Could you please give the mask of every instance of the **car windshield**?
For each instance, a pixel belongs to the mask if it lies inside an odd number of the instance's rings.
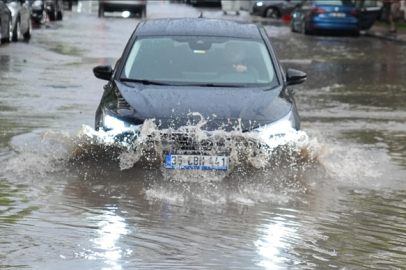
[[[352,0],[316,0],[315,3],[316,5],[320,5],[337,6],[354,6],[354,4]]]
[[[209,37],[173,36],[171,37],[145,37],[137,39],[132,48],[121,75],[122,80],[150,82],[163,82],[176,85],[189,85],[212,86],[220,85],[227,86],[259,86],[274,87],[279,85],[271,58],[264,41],[229,38]]]

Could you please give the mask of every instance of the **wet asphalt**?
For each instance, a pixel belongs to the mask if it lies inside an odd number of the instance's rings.
[[[204,269],[402,269],[406,263],[404,227],[405,220],[406,118],[406,57],[404,44],[362,35],[358,37],[328,35],[306,36],[290,32],[289,26],[283,22],[251,16],[243,10],[239,16],[232,14],[224,15],[218,7],[192,7],[181,3],[148,2],[148,18],[179,17],[197,17],[202,11],[205,17],[233,19],[263,23],[284,67],[302,70],[308,74],[308,80],[295,88],[297,105],[302,119],[302,128],[309,136],[306,160],[297,159],[288,151],[275,154],[275,166],[258,170],[247,167],[240,168],[220,182],[204,181],[205,177],[189,174],[178,176],[180,180],[168,180],[160,167],[138,167],[121,171],[116,153],[121,150],[101,143],[93,143],[88,135],[94,126],[94,115],[102,94],[105,82],[95,78],[92,73],[93,66],[105,64],[114,65],[140,18],[123,19],[119,14],[109,14],[104,18],[97,18],[97,1],[80,1],[73,11],[65,11],[63,20],[34,27],[31,40],[0,45],[0,268],[12,269],[27,268],[60,269]]]

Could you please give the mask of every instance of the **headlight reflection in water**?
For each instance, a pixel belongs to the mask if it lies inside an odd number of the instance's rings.
[[[104,258],[106,264],[110,266],[101,269],[113,269],[115,270],[123,268],[118,264],[118,260],[124,256],[132,254],[133,251],[130,249],[123,249],[118,243],[122,236],[127,235],[128,231],[125,219],[115,214],[115,210],[106,210],[99,216],[89,218],[90,222],[95,224],[98,228],[95,233],[96,237],[90,241],[94,244],[94,248],[98,251],[93,252],[93,256],[87,256],[88,259],[93,259]]]
[[[263,226],[260,230],[260,232],[263,236],[262,238],[254,242],[254,243],[257,248],[257,253],[264,258],[257,264],[267,269],[286,269],[286,265],[287,261],[291,261],[287,252],[290,248],[290,244],[288,239],[297,239],[299,238],[294,227],[289,227],[283,218],[278,218],[271,223]]]

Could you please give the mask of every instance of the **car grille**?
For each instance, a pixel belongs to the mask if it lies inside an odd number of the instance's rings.
[[[223,138],[218,139],[220,140],[210,139],[206,139],[199,141],[194,134],[190,133],[164,133],[160,135],[161,139],[161,142],[164,149],[164,153],[179,154],[199,154],[208,155],[212,154],[221,155],[225,155],[229,154],[231,150],[227,145],[227,140]]]

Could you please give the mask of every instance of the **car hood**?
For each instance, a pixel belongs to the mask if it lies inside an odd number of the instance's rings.
[[[229,130],[241,126],[244,131],[266,124],[273,122],[288,114],[293,105],[278,97],[282,90],[282,86],[269,90],[254,88],[247,88],[184,86],[167,86],[145,85],[137,83],[123,83],[116,81],[116,85],[124,98],[131,106],[134,110],[131,116],[138,120],[142,120],[155,118],[161,128],[186,126],[191,124],[196,126],[203,118],[206,122],[201,129],[212,130],[222,129]]]

